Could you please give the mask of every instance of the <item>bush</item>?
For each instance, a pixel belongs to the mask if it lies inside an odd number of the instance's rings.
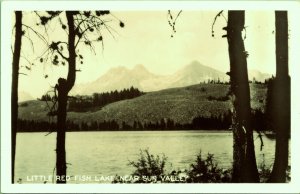
[[[139,159],[135,162],[136,161],[129,161],[128,165],[133,166],[135,169],[131,176],[136,177],[129,181],[125,181],[120,178],[121,177],[117,175],[114,180],[113,183],[145,183],[160,182],[162,181],[162,177],[165,176],[165,167],[167,162],[167,158],[164,154],[161,156],[157,155],[155,156],[149,153],[149,149],[144,149],[146,150],[140,150],[140,155]]]
[[[156,155],[156,158],[154,155],[150,154],[148,149],[144,149],[146,150],[140,150],[140,157],[137,162],[131,161],[128,164],[136,168],[135,173],[134,171],[133,175],[141,176],[143,175],[150,176],[160,176],[164,174],[165,170],[165,168],[164,170],[166,164],[167,158],[164,154],[160,157],[159,155]]]
[[[29,103],[25,102],[21,104],[20,103],[20,107],[27,107],[29,105],[27,104]]]
[[[266,165],[265,162],[265,157],[263,154],[263,160],[262,162],[258,167],[259,178],[261,183],[268,183],[272,172],[272,166],[274,165]],[[288,166],[286,172],[286,182],[290,182],[291,179],[290,174],[290,166]]]
[[[232,169],[223,169],[219,167],[215,159],[213,154],[208,153],[205,159],[202,157],[201,152],[196,156],[196,160],[191,164],[189,169],[166,172],[167,157],[163,153],[161,156],[157,155],[155,156],[151,154],[148,149],[144,150],[140,150],[140,155],[137,161],[131,161],[127,164],[135,168],[134,172],[130,175],[132,178],[128,180],[121,179],[121,176],[116,175],[113,183],[228,183],[232,182]],[[264,159],[258,167],[260,182],[264,183],[267,182],[270,177],[271,173],[271,166],[267,166]],[[287,181],[290,182],[290,168],[287,171]]]
[[[165,168],[167,163],[167,157],[164,155],[161,156],[157,155],[155,156],[151,154],[148,149],[144,150],[140,150],[140,156],[137,161],[130,161],[128,165],[133,166],[135,169],[131,176],[132,177],[127,180],[122,179],[121,176],[116,175],[113,183],[206,183],[231,182],[231,170],[225,170],[218,167],[213,155],[208,153],[207,157],[204,161],[201,156],[201,152],[197,156],[195,163],[191,164],[191,168],[188,170],[180,170],[167,173]]]
[[[268,182],[269,179],[271,174],[271,166],[267,166],[265,163],[265,157],[263,154],[263,160],[262,162],[258,167],[259,178],[261,183],[265,183]]]
[[[218,167],[218,166],[214,158],[213,154],[208,153],[206,159],[202,159],[201,152],[197,155],[197,157],[195,163],[191,164],[191,168],[188,172],[188,176],[187,181],[189,183],[211,183],[230,182],[231,180],[231,170],[224,170]]]

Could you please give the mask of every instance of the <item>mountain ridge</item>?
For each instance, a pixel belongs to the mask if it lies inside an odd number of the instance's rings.
[[[105,92],[127,88],[132,86],[146,92],[162,90],[163,89],[186,86],[199,83],[205,81],[209,79],[215,79],[220,76],[224,78],[228,76],[224,73],[209,67],[203,65],[196,61],[194,61],[186,65],[182,68],[178,70],[174,73],[169,75],[159,75],[149,72],[147,68],[144,65],[140,64],[135,65],[133,68],[129,69],[127,67],[121,66],[115,67],[109,70],[103,75],[94,81],[86,84],[81,84],[75,85],[70,94],[77,95],[90,95],[96,92]],[[209,76],[199,76],[194,73],[199,72],[201,68],[207,71],[212,72],[213,75]]]
[[[212,80],[224,82],[229,81],[229,77],[225,73],[208,66],[206,66],[197,61],[192,61],[192,62],[184,66],[176,71],[175,73],[167,75],[160,75],[150,72],[144,65],[140,64],[135,65],[132,69],[122,66],[115,67],[110,69],[104,74],[98,78],[94,81],[85,84],[81,84],[75,85],[71,91],[71,95],[90,95],[94,93],[114,91],[115,90],[121,90],[125,88],[129,88],[132,86],[140,90],[145,92],[158,91],[164,89],[179,87],[183,87],[195,84],[202,82],[207,82],[208,80]],[[257,71],[252,75],[257,76],[256,81],[264,81],[265,77],[268,77],[268,74],[264,74],[258,71]],[[249,80],[253,79],[251,72],[249,70]]]

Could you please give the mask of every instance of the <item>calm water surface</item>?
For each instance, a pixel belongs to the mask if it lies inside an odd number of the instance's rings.
[[[69,132],[66,134],[67,170],[67,174],[71,176],[80,175],[107,176],[122,175],[129,175],[133,172],[133,168],[127,165],[130,160],[136,161],[139,156],[140,149],[145,149],[149,148],[150,153],[155,155],[164,153],[168,158],[169,163],[167,166],[168,170],[188,169],[191,163],[196,160],[196,156],[201,150],[204,157],[208,152],[213,154],[220,167],[227,168],[231,166],[232,162],[232,132],[187,131],[124,131],[122,132]],[[56,133],[45,136],[46,133],[17,133],[16,178],[17,179],[22,179],[22,183],[29,183],[29,178],[33,175],[42,175],[46,176],[53,175],[56,157],[55,155],[56,137]],[[264,138],[264,148],[260,152],[260,141],[256,134],[254,134],[255,147],[258,166],[262,163],[264,158],[268,167],[273,163],[274,155],[275,141],[270,139]],[[44,182],[42,181],[32,181],[35,182]]]

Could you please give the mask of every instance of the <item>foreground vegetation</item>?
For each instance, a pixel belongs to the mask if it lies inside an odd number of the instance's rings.
[[[128,165],[134,167],[134,170],[131,175],[132,178],[125,179],[121,176],[116,175],[115,180],[111,183],[233,183],[232,178],[232,169],[226,169],[219,167],[217,162],[214,157],[214,155],[209,153],[204,158],[200,150],[195,160],[189,167],[188,169],[178,170],[168,170],[167,165],[168,163],[167,158],[164,154],[155,156],[147,150],[140,150],[139,158],[135,161],[129,161]],[[271,166],[266,166],[264,160],[259,166],[258,170],[259,174],[260,182],[264,183],[268,182],[271,174]],[[286,182],[290,182],[290,174],[291,173],[287,172]]]

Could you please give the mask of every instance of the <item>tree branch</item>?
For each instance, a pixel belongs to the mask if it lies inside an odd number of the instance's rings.
[[[215,16],[212,26],[212,37],[214,37],[214,26],[216,22],[217,18],[221,16],[223,12],[223,10],[222,10]],[[223,17],[224,17],[224,16],[223,15]]]
[[[58,48],[56,51],[61,57],[67,61],[68,61],[69,58],[63,55],[59,50]]]
[[[262,137],[261,132],[257,130],[259,139],[260,139],[261,143],[260,147],[260,151],[262,151],[264,145]]]
[[[44,38],[44,36],[35,30],[31,27],[25,24],[21,24],[28,29],[29,29],[35,33],[46,45],[49,45],[48,41]]]

